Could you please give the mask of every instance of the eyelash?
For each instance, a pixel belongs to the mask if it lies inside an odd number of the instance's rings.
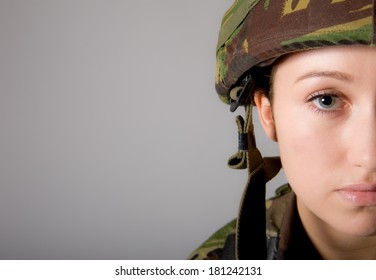
[[[341,98],[336,92],[332,91],[320,91],[310,95],[306,100],[306,103],[308,103],[310,108],[310,109],[314,110],[315,113],[320,114],[332,114],[339,110],[339,108],[331,109],[323,109],[318,107],[317,105],[313,104],[315,100],[317,100],[320,98],[329,96],[330,97],[334,98],[336,101],[337,102],[344,102],[340,100],[342,99]]]

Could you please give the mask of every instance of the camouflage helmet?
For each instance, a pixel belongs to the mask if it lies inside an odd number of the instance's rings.
[[[276,59],[285,54],[326,46],[358,44],[373,45],[375,41],[375,24],[374,20],[375,8],[373,0],[322,0],[318,1],[310,0],[236,0],[230,9],[224,15],[219,36],[216,55],[217,61],[216,90],[221,100],[226,103],[232,103],[236,100],[231,100],[230,93],[232,89],[244,83],[244,74],[259,66],[269,65]]]

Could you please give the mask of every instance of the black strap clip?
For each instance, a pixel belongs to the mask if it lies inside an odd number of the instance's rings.
[[[238,132],[238,150],[241,151],[247,151],[248,149],[248,134],[246,133]]]
[[[249,73],[243,80],[241,83],[242,89],[238,96],[237,100],[231,102],[230,109],[231,112],[235,112],[236,110],[239,106],[247,104],[248,101],[251,95],[255,82],[255,81]]]

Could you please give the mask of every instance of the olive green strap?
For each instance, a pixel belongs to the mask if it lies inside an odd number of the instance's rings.
[[[240,116],[235,117],[238,128],[239,136],[239,150],[234,156],[230,158],[229,163],[230,167],[239,169],[248,167],[248,180],[241,201],[237,223],[236,244],[235,250],[237,259],[266,259],[267,254],[266,245],[266,228],[265,205],[265,183],[279,173],[281,165],[279,157],[269,158],[262,158],[261,154],[257,148],[256,144],[252,119],[252,106],[246,106],[246,121]],[[242,143],[246,138],[246,144]]]

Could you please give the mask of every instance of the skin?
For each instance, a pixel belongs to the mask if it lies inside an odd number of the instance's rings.
[[[255,100],[262,125],[269,138],[278,142],[283,167],[287,178],[297,197],[298,212],[308,235],[324,259],[376,259],[376,48],[361,46],[325,47],[324,48],[293,54],[284,59],[274,68],[272,89],[273,93],[272,102],[260,91],[256,93]]]

